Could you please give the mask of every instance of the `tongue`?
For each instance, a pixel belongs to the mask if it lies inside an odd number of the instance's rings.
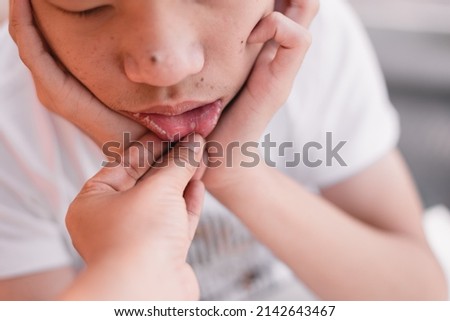
[[[212,104],[197,108],[176,116],[169,116],[158,114],[141,114],[138,116],[146,127],[153,131],[160,139],[168,141],[177,141],[191,133],[196,132],[205,137],[209,135],[217,124],[221,112],[221,108]]]

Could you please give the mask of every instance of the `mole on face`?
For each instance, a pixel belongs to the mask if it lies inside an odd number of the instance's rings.
[[[204,77],[201,77],[200,81],[197,81],[195,85],[197,89],[198,88],[202,85],[202,84],[204,81]]]
[[[244,40],[241,40],[240,42],[239,53],[243,53],[245,49],[245,47]]]

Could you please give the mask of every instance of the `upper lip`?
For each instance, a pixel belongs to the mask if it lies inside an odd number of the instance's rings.
[[[186,101],[181,103],[170,105],[156,105],[144,110],[134,112],[128,111],[126,112],[132,115],[143,114],[157,114],[167,116],[175,116],[180,115],[194,109],[205,106],[213,102]]]

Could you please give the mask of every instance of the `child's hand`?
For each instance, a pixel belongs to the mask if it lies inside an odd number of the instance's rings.
[[[247,142],[258,142],[271,118],[287,99],[291,91],[293,83],[311,43],[311,35],[307,29],[318,11],[319,7],[319,0],[291,0],[290,5],[286,8],[285,15],[279,12],[274,12],[263,18],[248,37],[248,44],[265,44],[256,62],[252,72],[245,86],[233,105],[228,107],[212,135],[208,137],[209,141],[218,142],[222,145],[223,149],[228,151],[227,146],[232,143],[237,142],[241,145]],[[234,182],[232,169],[226,169],[224,158],[212,161],[219,161],[224,165],[207,171],[204,178],[208,189],[217,188],[224,184],[234,184],[242,178],[241,173],[237,173]],[[239,151],[232,155],[234,165],[239,164]]]
[[[162,158],[166,160],[152,167],[150,164],[153,157],[152,153],[160,154],[161,150],[148,151],[145,156],[134,146],[125,152],[130,158],[129,164],[103,168],[100,172],[87,182],[68,210],[66,221],[67,227],[75,247],[86,262],[88,268],[97,264],[109,266],[103,278],[121,263],[128,272],[119,271],[131,286],[137,282],[136,287],[149,293],[145,298],[152,298],[155,293],[158,299],[198,299],[198,286],[196,278],[191,268],[186,262],[186,256],[195,232],[203,203],[204,187],[200,181],[192,179],[198,168],[205,142],[199,135],[191,135],[188,142],[180,143]],[[130,299],[142,298],[142,292],[139,297],[130,293]],[[148,136],[140,140],[145,143]]]
[[[109,141],[122,142],[124,132],[130,132],[133,139],[138,139],[148,130],[131,120],[113,111],[105,106],[53,58],[34,23],[31,9],[30,0],[10,1],[10,33],[18,47],[21,59],[31,72],[36,86],[38,96],[43,105],[76,125],[93,139],[100,146]]]

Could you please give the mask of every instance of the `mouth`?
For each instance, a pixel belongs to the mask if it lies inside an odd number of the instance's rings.
[[[162,141],[175,142],[188,135],[194,132],[206,137],[213,131],[217,124],[221,114],[224,108],[222,100],[217,101],[199,106],[197,103],[185,103],[180,105],[179,108],[166,107],[162,106],[158,108],[153,108],[153,112],[144,112],[136,113],[126,112],[130,117],[156,134]],[[173,112],[176,108],[177,112]]]

